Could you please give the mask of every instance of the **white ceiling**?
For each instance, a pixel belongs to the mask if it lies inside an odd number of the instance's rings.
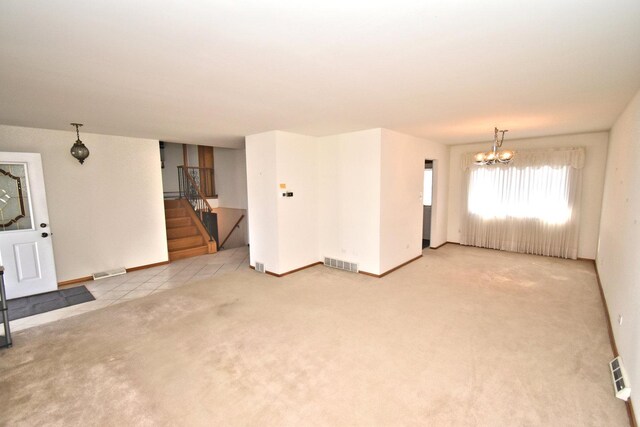
[[[168,141],[227,146],[241,146],[244,135],[278,129],[318,136],[382,126],[447,144],[492,140],[494,126],[510,129],[508,137],[517,138],[608,129],[640,86],[640,0],[434,1],[264,0],[243,1],[93,0],[3,0],[0,4],[0,124],[71,130],[70,122],[84,122],[86,132],[155,138]]]

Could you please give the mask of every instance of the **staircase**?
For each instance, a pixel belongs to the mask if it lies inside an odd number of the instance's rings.
[[[216,246],[215,242],[209,242],[206,232],[198,220],[190,205],[185,200],[165,200],[165,214],[169,256],[170,261],[216,252]]]

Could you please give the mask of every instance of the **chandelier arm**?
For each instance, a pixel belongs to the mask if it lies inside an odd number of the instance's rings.
[[[496,127],[495,130],[495,142],[498,148],[502,147],[504,139],[504,136],[505,132],[508,132],[508,130],[498,130]],[[498,132],[502,133],[500,141],[498,141]]]

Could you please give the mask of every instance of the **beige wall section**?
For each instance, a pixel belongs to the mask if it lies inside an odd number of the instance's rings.
[[[198,146],[196,145],[190,144],[186,144],[187,152],[187,166],[192,167],[199,167],[199,163]]]
[[[638,262],[640,249],[640,92],[638,92],[611,130],[603,201],[597,264],[611,319],[616,343],[627,369],[632,390],[640,390],[640,263]],[[636,415],[640,414],[638,407],[640,398],[632,394],[636,409]],[[617,321],[622,316],[622,325]]]
[[[75,132],[70,132],[18,127],[0,126],[0,151],[29,152],[41,152],[57,272],[59,282],[90,275],[95,272],[120,267],[132,267],[161,262],[168,260],[162,191],[162,183],[158,140],[141,139],[100,135],[81,132],[81,138],[90,150],[90,156],[82,166],[68,153],[76,138]]]
[[[216,192],[218,196],[218,206],[227,208],[242,209],[247,209],[247,185],[246,162],[246,149],[229,149],[214,147],[214,163]]]
[[[586,148],[586,160],[583,172],[583,187],[581,203],[581,212],[578,257],[583,258],[595,259],[597,247],[605,172],[608,140],[609,136],[608,132],[598,132],[594,133],[579,134],[516,140],[510,140],[508,133],[504,143],[505,148],[520,150],[571,147],[581,146]],[[462,216],[461,208],[463,183],[463,171],[461,167],[461,156],[466,153],[491,149],[491,142],[451,146],[450,161],[448,240],[452,242],[459,242]]]
[[[163,192],[179,192],[178,171],[177,167],[183,164],[183,149],[182,144],[172,143],[165,143],[165,147],[164,151],[165,155],[165,166],[162,170],[162,174]]]
[[[247,188],[246,157],[246,149],[230,149],[214,147],[214,167],[216,192],[218,197],[214,199],[208,199],[209,204],[213,207],[213,211],[218,214],[218,221],[219,245],[223,241],[241,215],[245,215],[238,228],[234,230],[224,246],[224,250],[248,245]]]
[[[218,250],[220,250],[220,246],[232,230],[234,226],[243,214],[244,217],[235,230],[230,234],[229,238],[224,245],[224,249],[229,249],[247,245],[248,241],[247,213],[246,209],[221,208],[213,208],[212,211],[217,214],[218,230],[218,235],[219,239],[218,244]]]

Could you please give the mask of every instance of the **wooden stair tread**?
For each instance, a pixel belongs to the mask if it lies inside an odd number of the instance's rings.
[[[199,224],[196,224],[197,219],[194,215],[190,205],[183,199],[177,200],[164,200],[165,214],[165,221],[167,233],[167,241],[170,261],[216,252],[217,246],[215,242],[209,242],[209,237],[204,235],[204,230]]]
[[[169,259],[172,261],[185,258],[201,255],[208,254],[208,247],[205,243],[205,245],[182,249],[169,252]]]
[[[194,236],[200,234],[196,226],[190,223],[188,226],[167,227],[167,237],[169,240],[184,237]]]
[[[190,217],[182,217],[178,218],[166,218],[166,229],[182,227],[193,225]]]
[[[185,208],[168,208],[170,209],[165,209],[165,217],[168,218],[173,218],[188,217],[188,214]]]
[[[188,248],[196,246],[204,245],[205,242],[202,236],[198,234],[194,236],[182,237],[168,240],[168,247],[170,251],[180,249]]]

